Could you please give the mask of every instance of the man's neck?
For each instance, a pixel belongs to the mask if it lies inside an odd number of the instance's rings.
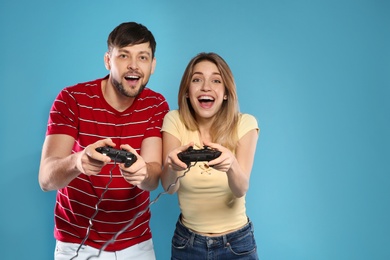
[[[103,96],[108,104],[116,110],[120,112],[122,112],[129,108],[133,103],[135,99],[135,98],[125,96],[120,94],[115,88],[109,81],[108,79],[104,79],[101,84],[101,88],[102,90]]]

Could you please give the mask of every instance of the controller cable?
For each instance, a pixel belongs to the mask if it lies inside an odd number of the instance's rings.
[[[110,177],[108,183],[107,183],[103,192],[100,198],[96,204],[95,207],[95,211],[94,213],[89,220],[89,226],[88,226],[86,234],[84,238],[76,251],[75,257],[74,255],[70,260],[72,260],[78,257],[79,250],[80,250],[85,243],[89,236],[91,229],[93,225],[92,221],[96,216],[99,210],[99,206],[103,199],[105,194],[108,190],[108,188],[113,179],[113,175],[112,172],[113,170],[116,166],[117,164],[116,159],[115,157],[114,164],[109,171],[110,173]]]
[[[166,191],[163,191],[158,194],[155,199],[150,202],[144,210],[138,213],[131,219],[129,223],[120,230],[109,240],[101,247],[97,255],[92,255],[85,260],[91,259],[95,257],[99,257],[108,245],[114,242],[117,238],[120,235],[133,225],[136,219],[147,211],[149,210],[150,206],[158,201],[161,196],[167,194],[171,188],[177,184],[179,180],[185,176],[193,166],[197,165],[197,161],[192,164],[188,164],[187,169],[183,173],[183,174],[178,176],[174,182],[169,185]],[[112,182],[113,177],[112,170],[116,167],[117,163],[115,157],[113,166],[110,170],[110,178],[99,200],[95,206],[95,212],[89,220],[89,224],[86,235],[79,246],[77,250],[75,255],[70,260],[77,258],[79,251],[85,243],[88,238],[93,224],[92,221],[98,213],[99,209],[98,207],[103,199],[104,195],[108,189],[109,184]]]

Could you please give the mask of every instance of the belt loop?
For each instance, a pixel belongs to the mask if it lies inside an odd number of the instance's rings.
[[[195,238],[196,233],[195,235],[195,233],[190,231],[191,236],[190,237],[190,242],[189,240],[191,247],[193,247]]]
[[[226,247],[228,244],[228,242],[227,235],[223,235],[222,237],[224,246]]]
[[[254,226],[252,222],[250,221],[249,223],[251,232],[254,233]]]

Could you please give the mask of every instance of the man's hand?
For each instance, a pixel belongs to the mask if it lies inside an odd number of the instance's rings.
[[[120,164],[120,170],[122,175],[127,182],[135,186],[140,186],[141,183],[147,178],[148,178],[148,174],[147,165],[144,160],[131,146],[126,144],[127,145],[121,145],[121,149],[125,150],[134,154],[137,158],[136,162],[135,162],[129,167],[125,167],[125,164]]]
[[[110,139],[106,139],[100,140],[92,144],[87,146],[84,150],[78,153],[76,162],[77,168],[79,171],[89,176],[99,174],[101,170],[105,165],[111,161],[111,158],[100,153],[96,151],[96,148],[101,147],[108,146],[115,147],[115,143]]]

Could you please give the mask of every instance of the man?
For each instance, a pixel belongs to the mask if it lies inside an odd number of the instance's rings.
[[[57,190],[54,235],[57,241],[54,259],[86,259],[94,255],[99,255],[105,259],[155,259],[151,232],[149,225],[150,216],[149,205],[149,192],[158,186],[162,163],[162,144],[160,131],[164,115],[168,112],[169,108],[164,96],[146,87],[150,76],[154,71],[156,63],[155,54],[156,42],[151,32],[143,25],[131,22],[118,25],[110,34],[107,41],[108,50],[104,57],[105,66],[110,73],[106,77],[66,88],[59,93],[51,108],[46,136],[43,146],[39,177],[39,183],[43,191]],[[109,146],[131,152],[136,156],[136,161],[129,168],[122,163],[117,163],[109,157],[96,151],[97,147]],[[131,226],[123,230],[130,222],[134,222]],[[120,232],[114,241],[109,241]]]

